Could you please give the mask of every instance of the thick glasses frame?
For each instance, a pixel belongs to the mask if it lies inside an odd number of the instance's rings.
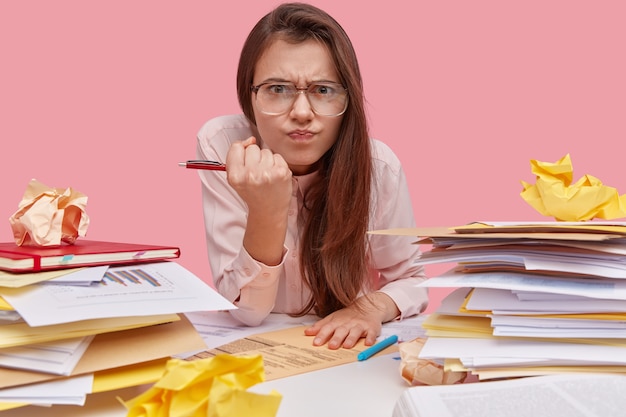
[[[292,109],[297,97],[297,94],[301,93],[306,96],[312,111],[317,115],[329,117],[336,117],[344,114],[348,106],[348,91],[344,86],[338,83],[327,82],[313,83],[303,87],[299,87],[291,82],[266,82],[256,85],[251,85],[251,90],[255,95],[256,100],[258,100],[258,93],[261,88],[266,85],[273,85],[273,84],[294,86],[296,93],[293,97],[291,104],[283,111],[279,112],[270,112],[263,110],[259,105],[259,110],[263,113],[269,115],[280,115],[288,112]],[[321,113],[315,109],[315,105],[311,100],[309,96],[309,89],[313,86],[318,86],[321,85],[336,86],[342,88],[345,95],[345,101],[344,108],[339,113],[331,114],[327,114]]]

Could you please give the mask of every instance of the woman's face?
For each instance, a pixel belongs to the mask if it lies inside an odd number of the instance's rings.
[[[280,115],[269,115],[260,111],[257,101],[257,95],[253,93],[251,97],[256,124],[262,140],[273,152],[281,155],[295,175],[303,175],[317,170],[320,159],[332,146],[337,139],[343,116],[321,116],[314,113],[305,94],[297,94],[292,107]],[[265,52],[256,64],[254,80],[254,86],[270,81],[290,82],[301,88],[316,82],[340,82],[329,52],[321,43],[311,40],[296,44],[289,43],[282,40],[276,40]]]

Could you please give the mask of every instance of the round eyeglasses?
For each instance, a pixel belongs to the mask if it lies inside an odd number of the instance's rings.
[[[251,90],[255,93],[257,107],[263,113],[269,115],[279,115],[287,112],[292,108],[299,93],[305,94],[314,113],[321,116],[340,116],[346,111],[348,103],[348,98],[347,89],[340,84],[329,82],[320,82],[311,84],[305,87],[298,87],[294,84],[290,82],[266,82],[255,86],[251,86]]]

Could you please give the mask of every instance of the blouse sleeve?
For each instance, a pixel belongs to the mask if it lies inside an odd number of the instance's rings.
[[[208,256],[214,284],[218,292],[239,308],[235,310],[231,310],[231,314],[241,322],[250,326],[259,325],[273,309],[276,297],[280,272],[288,250],[284,249],[282,262],[276,266],[268,266],[253,259],[243,247],[243,239],[246,228],[247,214],[247,207],[245,203],[228,183],[225,172],[199,170],[202,190],[202,201]],[[231,143],[236,140],[244,140],[252,134],[246,122],[225,127],[222,119],[215,119],[206,123],[197,134],[197,158],[224,162]]]
[[[400,311],[400,318],[411,316],[422,312],[428,304],[428,289],[416,286],[426,279],[423,266],[415,265],[415,261],[420,255],[419,246],[413,243],[417,237],[407,236],[383,235],[369,235],[370,248],[375,270],[379,273],[375,280],[374,288],[388,295],[393,299]],[[375,142],[375,179],[373,199],[372,203],[373,213],[372,223],[369,229],[376,230],[416,227],[409,190],[404,172],[396,155],[385,145],[379,142]]]

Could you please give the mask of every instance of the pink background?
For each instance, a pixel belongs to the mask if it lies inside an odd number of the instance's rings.
[[[388,143],[404,162],[418,223],[423,226],[455,225],[477,220],[544,220],[520,198],[521,180],[532,182],[529,159],[553,162],[570,152],[576,179],[588,173],[626,193],[622,146],[626,135],[626,1],[614,0],[597,2],[570,0],[470,1],[389,0],[382,2],[319,0],[312,2],[334,15],[351,37],[358,54],[365,83],[372,135]],[[274,1],[128,1],[38,0],[0,2],[0,176],[2,183],[0,241],[13,240],[9,222],[31,177],[53,187],[72,187],[88,196],[89,239],[179,245],[182,251],[180,263],[210,283],[211,279],[205,248],[198,174],[178,167],[177,162],[195,157],[195,134],[204,121],[219,114],[239,112],[235,92],[235,73],[240,48],[251,26],[278,2]],[[434,291],[431,310],[446,291]]]

